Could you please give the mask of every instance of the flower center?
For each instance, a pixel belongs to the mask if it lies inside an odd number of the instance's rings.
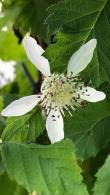
[[[49,77],[45,78],[41,88],[41,91],[46,99],[49,100],[49,101],[51,105],[48,106],[54,105],[52,106],[56,107],[54,106],[61,107],[67,105],[69,105],[72,99],[73,94],[72,85],[68,82],[67,77],[63,74],[52,74],[51,77]]]
[[[53,103],[54,103],[59,106],[69,105],[72,99],[72,87],[69,83],[65,82],[64,83],[60,81],[55,83],[54,85],[50,90],[52,89],[52,99]]]
[[[78,95],[77,90],[80,86],[79,87],[78,79],[75,77],[69,77],[63,74],[60,74],[56,73],[58,74],[53,74],[49,77],[46,77],[43,82],[42,84],[41,91],[42,95],[43,93],[43,97],[42,106],[44,107],[48,110],[52,109],[57,108],[62,112],[63,112],[63,108],[64,109],[68,110],[68,107],[72,107],[70,108],[75,109],[75,105],[77,105]],[[72,105],[74,104],[74,106]],[[73,102],[74,100],[74,103]]]

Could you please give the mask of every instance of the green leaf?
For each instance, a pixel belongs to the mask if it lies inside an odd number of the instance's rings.
[[[66,137],[67,137],[71,138],[77,149],[77,152],[78,158],[85,159],[90,158],[88,157],[94,156],[103,148],[107,145],[110,140],[110,103],[104,102],[100,102],[102,103],[91,103],[85,106],[86,107],[78,110],[79,111],[74,112],[72,117],[70,116],[66,117],[65,122],[65,129]]]
[[[99,71],[101,82],[108,81],[110,85],[110,56],[109,54],[110,50],[110,46],[109,42],[110,38],[110,2],[109,0],[105,8],[100,15],[100,16],[96,24],[94,29],[95,37],[96,37],[98,41],[97,52],[97,58],[99,65]]]
[[[0,118],[0,138],[3,131],[3,128],[4,130],[6,123],[5,125],[5,121],[3,117],[1,115]]]
[[[0,138],[2,133],[2,132],[5,126],[5,121],[3,117],[1,115],[0,117]],[[2,111],[3,107],[3,99],[1,95],[0,97],[0,113]]]
[[[17,185],[14,181],[11,181],[7,174],[3,174],[5,175],[0,176],[0,194],[3,195],[3,194],[6,195],[28,195],[26,191],[22,188]]]
[[[67,27],[68,28],[68,32],[70,32],[76,29],[78,29],[77,34],[78,32],[83,33],[90,34],[90,32],[93,28],[97,20],[100,13],[104,7],[107,2],[107,0],[98,0],[96,1],[88,0],[84,2],[83,0],[78,0],[80,1],[74,0],[64,0],[64,2],[62,2],[62,1],[57,4],[54,5],[47,9],[50,15],[49,15],[46,21],[48,25],[48,29],[50,34],[54,33],[60,30],[65,31],[67,31]],[[79,32],[82,30],[83,30],[83,32]],[[76,25],[76,28],[73,27]],[[84,32],[85,31],[87,32]]]
[[[0,35],[0,58],[3,58],[1,59],[6,61],[11,60],[16,60],[14,61],[20,60],[20,61],[24,58],[25,54],[23,47],[20,45],[18,45],[17,39],[13,33],[11,32],[7,32],[9,31],[3,32],[1,30]]]
[[[35,140],[43,131],[45,127],[45,123],[42,117],[40,109],[39,108],[33,111],[34,112],[29,113],[26,115],[19,117],[12,117],[7,119],[7,122],[6,127],[3,132],[2,137],[3,141],[8,141],[10,140],[14,142],[20,142],[31,141],[35,141]]]
[[[4,17],[0,19],[1,23],[0,21],[1,28],[2,27],[4,23],[10,25],[10,23],[15,23],[15,25],[20,31],[23,34],[30,31],[31,28],[31,33],[35,36],[37,35],[44,39],[44,40],[47,39],[47,34],[46,25],[44,25],[44,19],[45,19],[47,15],[46,8],[54,3],[58,1],[59,0],[52,0],[54,1],[48,0],[42,0],[38,1],[34,0],[25,0],[27,1],[21,0],[17,0],[19,1],[13,0],[9,1],[5,0],[3,3],[3,9]],[[14,10],[14,14],[13,12]]]
[[[103,166],[101,167],[96,175],[97,178],[94,189],[94,195],[110,195],[110,156],[109,156]]]
[[[73,151],[74,150],[73,145],[70,141],[65,141],[52,145],[47,146],[32,144],[27,145],[21,144],[7,143],[3,145],[2,146],[2,156],[5,166],[6,169],[10,176],[10,177],[14,178],[19,185],[21,185],[30,192],[36,191],[39,194],[43,194],[47,195],[52,194],[65,195],[63,194],[74,195],[84,195],[88,194],[85,187],[82,183],[82,178],[80,174],[80,169],[77,164]]]
[[[3,10],[2,15],[4,16],[0,17],[0,31],[3,27],[7,26],[9,30],[11,30],[13,25],[14,20],[15,20],[17,15],[18,15],[20,11],[19,7],[13,7],[9,9],[5,9],[4,11],[4,6],[2,1],[2,6],[3,4],[2,8],[2,12]],[[6,3],[6,0],[3,2]]]
[[[9,195],[14,195],[16,188],[16,187],[15,183],[11,182],[9,178],[5,173],[4,175],[0,176],[0,194]]]
[[[0,97],[0,113],[2,111],[3,107],[3,99],[1,95]]]
[[[1,156],[1,152],[0,153],[0,176],[4,174],[5,170],[3,162]],[[0,145],[0,150],[1,150],[1,146]]]
[[[49,35],[53,35],[57,32],[59,32],[56,37],[57,38],[53,41],[57,43],[55,43],[49,46],[46,51],[45,56],[49,59],[51,66],[52,71],[57,71],[64,72],[64,70],[66,70],[68,62],[71,56],[82,44],[86,42],[90,39],[94,37],[97,39],[98,43],[98,51],[95,51],[94,57],[92,61],[88,67],[85,75],[86,77],[86,81],[91,80],[95,86],[99,86],[102,82],[107,81],[108,81],[109,71],[109,62],[107,62],[109,59],[109,50],[110,48],[108,39],[109,37],[110,28],[109,23],[106,16],[106,20],[104,24],[103,23],[104,17],[103,9],[105,8],[105,13],[106,9],[106,3],[108,7],[109,3],[107,4],[107,0],[99,0],[95,1],[91,0],[83,1],[85,0],[66,0],[64,1],[59,3],[52,6],[48,9],[49,15],[47,19],[46,18],[46,22],[48,25],[48,29]],[[103,51],[105,57],[104,57],[102,61],[102,57],[99,51],[99,47],[101,47],[101,51]],[[106,27],[104,28],[103,29],[103,24]],[[104,40],[102,38],[103,36]],[[106,46],[106,50],[105,49]]]

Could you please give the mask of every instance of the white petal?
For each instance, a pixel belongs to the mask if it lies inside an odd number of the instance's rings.
[[[51,110],[47,118],[46,124],[46,128],[49,139],[50,139],[51,143],[54,143],[59,141],[63,139],[64,139],[64,128],[63,119],[61,113],[58,111]]]
[[[44,51],[37,43],[35,39],[29,36],[26,36],[23,41],[23,43],[26,53],[32,64],[34,64],[39,71],[41,71],[42,74],[46,76],[50,76],[51,75],[50,70],[50,66],[48,61],[45,57],[41,56],[44,52]]]
[[[80,98],[89,102],[96,102],[104,100],[106,97],[105,93],[100,91],[98,91],[90,87],[86,87],[85,90],[86,92],[80,96]]]
[[[26,96],[14,101],[4,109],[1,113],[2,116],[8,116],[6,117],[15,116],[21,116],[27,113],[33,109],[38,103],[42,98],[42,96],[40,95],[33,95],[29,96]]]
[[[96,48],[97,40],[95,39],[93,39],[87,42],[87,43],[80,47],[80,49],[74,53],[70,59],[69,63],[68,64],[68,77],[71,73],[72,72],[74,77],[76,75],[85,69],[92,59],[94,50]]]

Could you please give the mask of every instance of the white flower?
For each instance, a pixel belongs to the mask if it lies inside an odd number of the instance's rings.
[[[16,62],[14,61],[8,61],[10,62],[2,61],[0,58],[0,88],[1,88],[6,85],[13,81],[15,77],[15,66]]]
[[[20,116],[25,114],[31,110],[39,103],[41,104],[44,109],[46,109],[47,113],[46,129],[51,143],[54,143],[63,139],[64,137],[64,126],[63,119],[62,115],[63,115],[65,110],[69,111],[72,110],[76,110],[76,107],[80,106],[83,100],[91,102],[97,102],[105,99],[106,95],[102,92],[96,90],[90,87],[85,86],[83,82],[79,79],[79,73],[85,69],[92,59],[93,53],[97,43],[96,39],[91,40],[82,46],[81,46],[79,50],[74,53],[70,59],[67,69],[67,75],[57,73],[51,74],[48,60],[41,55],[45,52],[36,42],[36,40],[29,36],[24,37],[24,47],[26,51],[27,55],[30,60],[36,67],[44,76],[44,80],[41,87],[41,95],[33,95],[24,97],[17,100],[13,102],[3,110],[1,114],[8,117],[11,116]]]

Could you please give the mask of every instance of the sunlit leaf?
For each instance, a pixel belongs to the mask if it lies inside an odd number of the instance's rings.
[[[18,60],[22,61],[22,58],[24,58],[25,54],[24,50],[22,46],[18,44],[18,41],[14,34],[11,32],[2,32],[1,30],[0,35],[0,58],[3,60],[13,60],[17,61]]]

